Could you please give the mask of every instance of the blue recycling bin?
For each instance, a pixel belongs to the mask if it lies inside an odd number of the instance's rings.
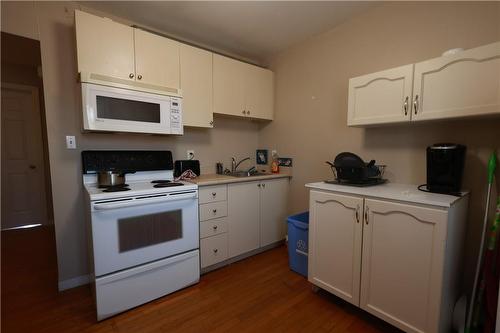
[[[308,240],[309,218],[309,211],[290,216],[287,218],[288,230],[288,245],[289,265],[292,270],[306,277],[308,274]]]

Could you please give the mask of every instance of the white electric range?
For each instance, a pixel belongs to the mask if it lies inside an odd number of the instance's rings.
[[[174,182],[171,157],[170,152],[155,151],[148,153],[133,151],[88,151],[82,153],[84,168],[83,182],[85,187],[88,216],[90,250],[95,287],[95,295],[97,310],[97,319],[101,320],[198,282],[200,277],[199,252],[198,185],[187,182]],[[135,169],[135,173],[126,174],[126,186],[114,188],[98,188],[96,171],[107,168],[114,170],[128,170]],[[160,167],[164,170],[149,170]]]

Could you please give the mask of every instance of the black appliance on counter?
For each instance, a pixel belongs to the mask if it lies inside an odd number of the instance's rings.
[[[188,170],[189,170],[193,171],[198,177],[200,174],[200,164],[199,160],[176,160],[174,164],[174,177],[178,177],[183,173]]]
[[[431,146],[427,147],[427,190],[431,192],[447,194],[454,194],[460,192],[464,167],[466,147],[464,145],[449,143],[439,143]]]
[[[336,156],[333,163],[328,161],[326,162],[331,168],[335,178],[334,180],[326,180],[325,183],[344,185],[348,185],[362,187],[376,185],[385,183],[387,180],[383,178],[383,175],[386,165],[377,165],[374,159],[367,163],[357,155],[349,152],[342,152]]]

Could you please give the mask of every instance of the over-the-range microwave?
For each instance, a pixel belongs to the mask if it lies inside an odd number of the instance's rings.
[[[183,135],[182,112],[182,98],[113,87],[102,85],[82,82],[83,124],[84,130],[93,131],[128,132],[158,134],[174,134]]]

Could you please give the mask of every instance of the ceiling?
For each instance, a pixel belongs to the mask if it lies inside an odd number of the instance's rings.
[[[351,17],[373,6],[375,2],[339,1],[79,1],[82,6],[117,16],[160,31],[168,35],[224,53],[244,58],[251,61],[260,62],[294,44],[335,27]]]

